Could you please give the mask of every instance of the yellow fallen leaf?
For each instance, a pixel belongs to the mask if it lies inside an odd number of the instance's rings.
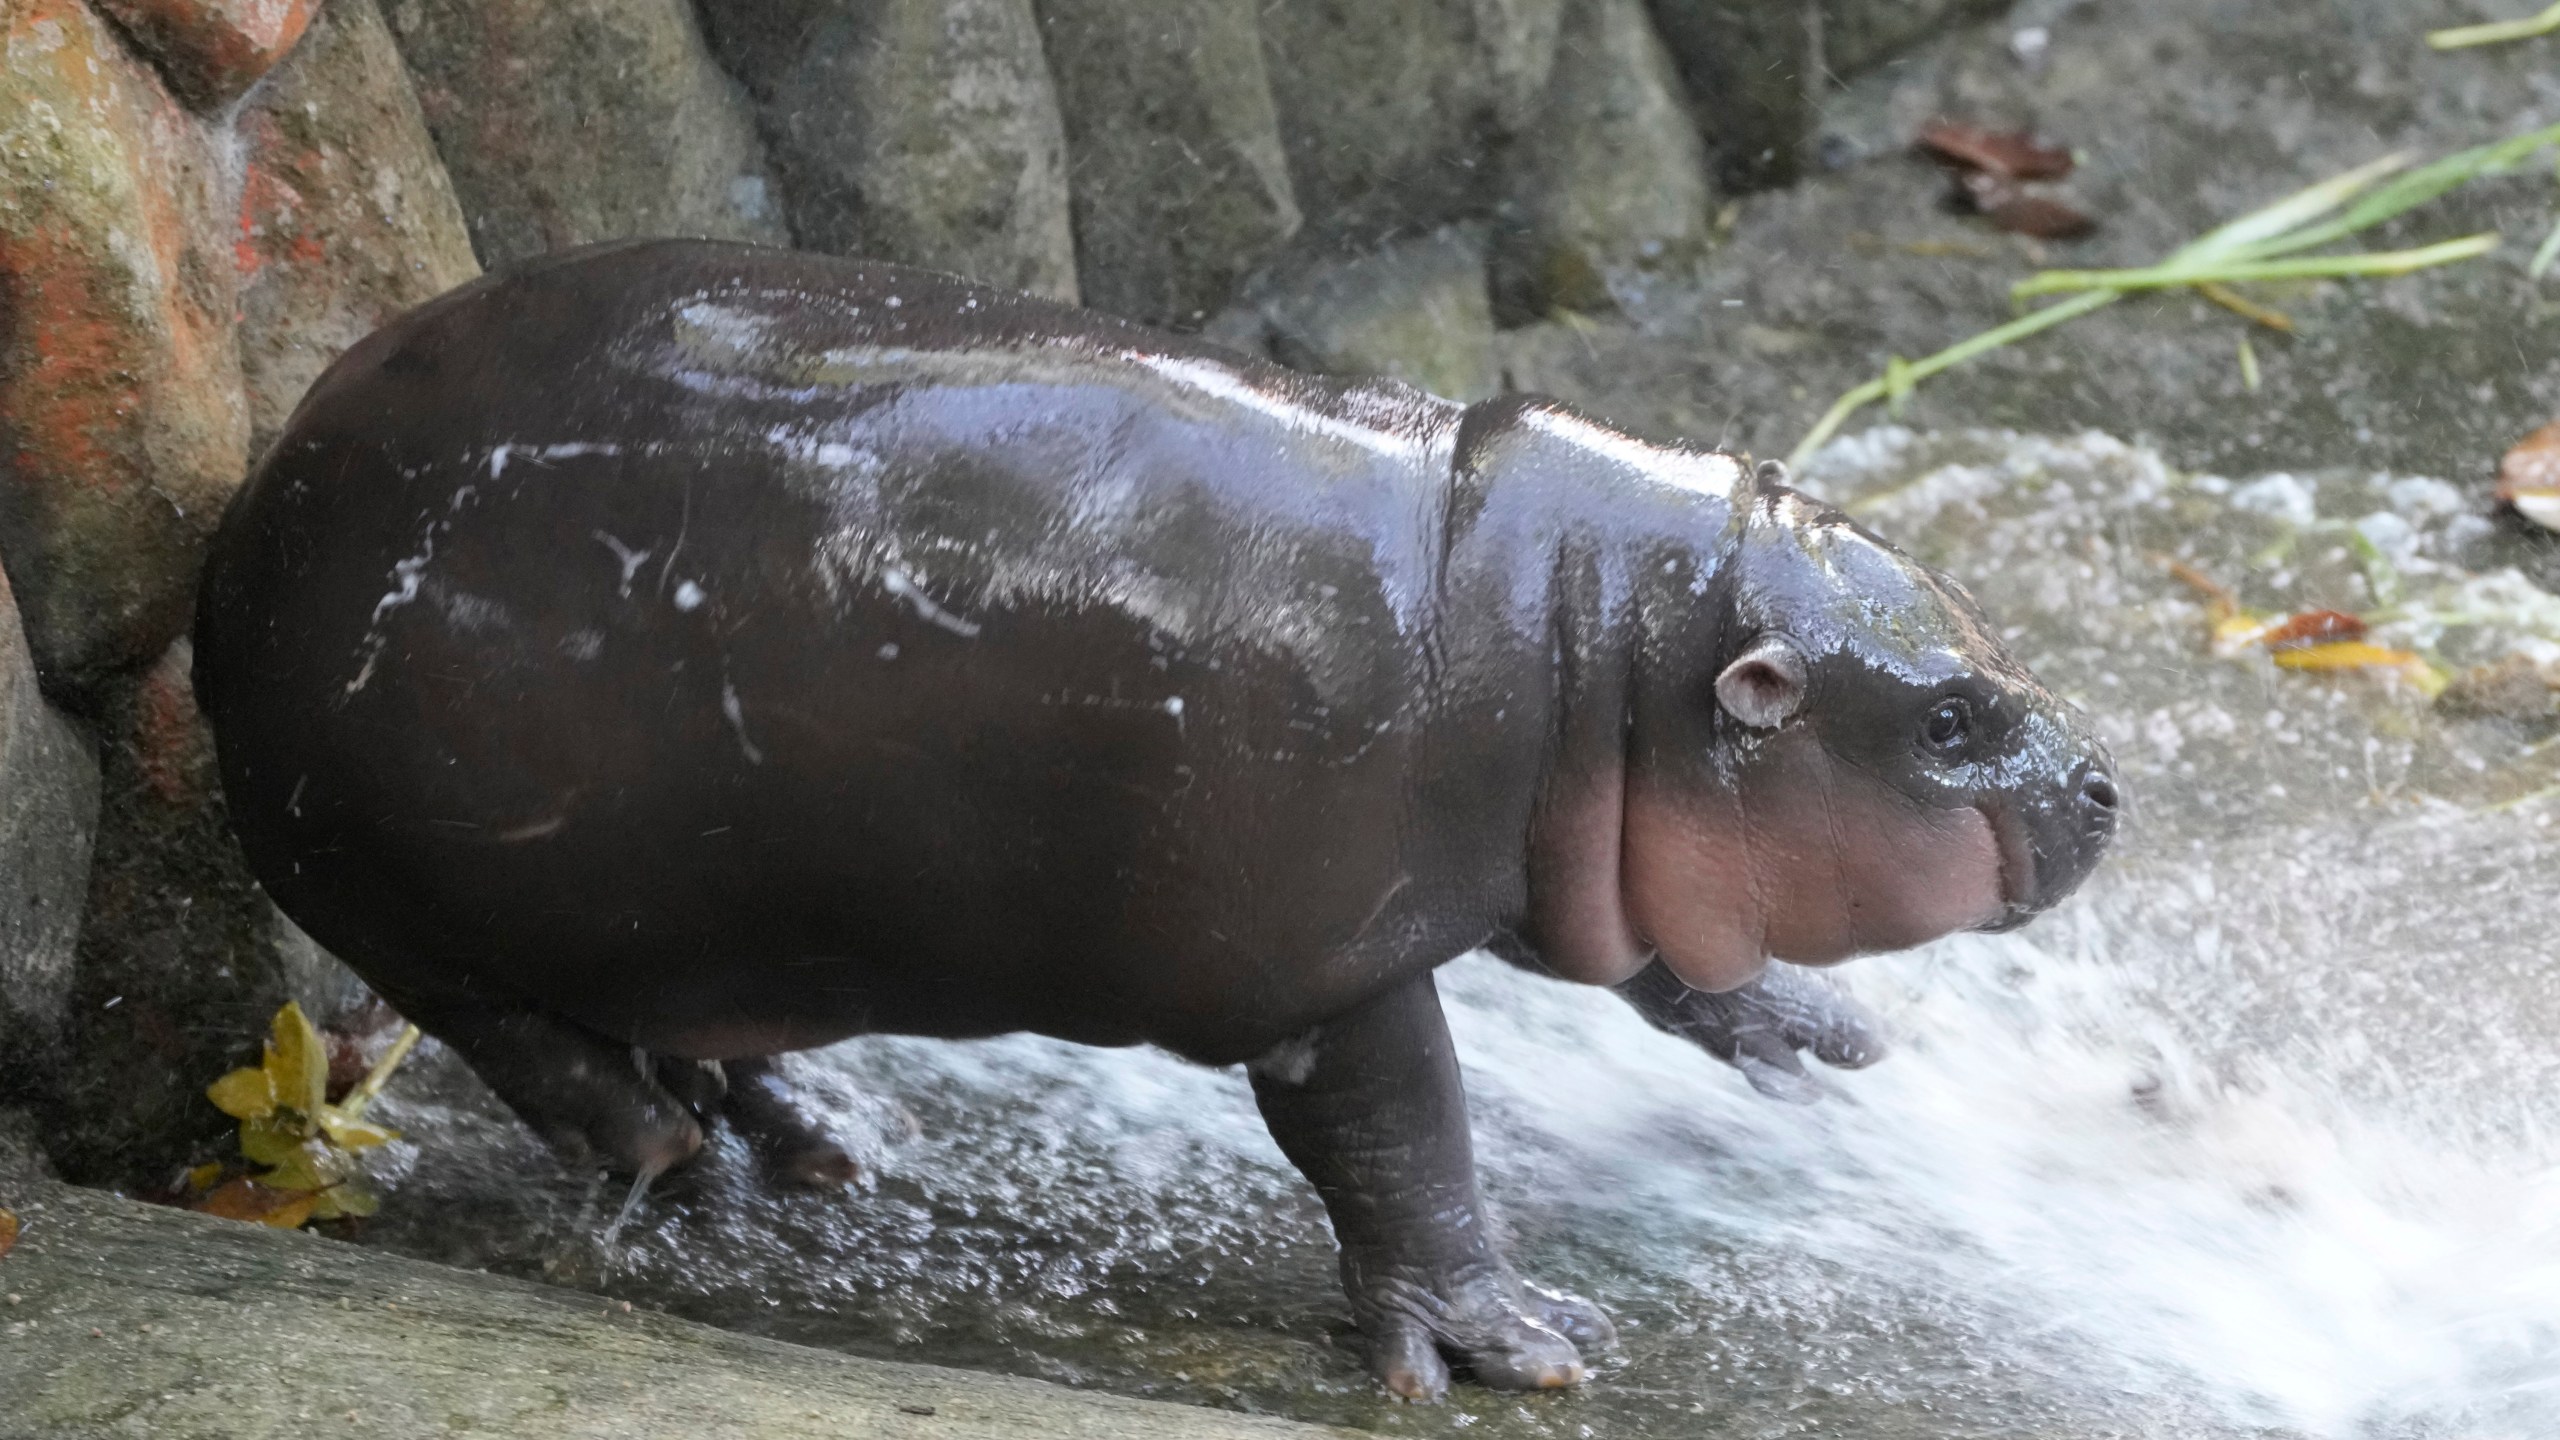
[[[420,1032],[411,1025],[341,1105],[327,1104],[328,1052],[324,1041],[297,1004],[288,1003],[274,1016],[260,1066],[228,1073],[206,1091],[215,1104],[239,1120],[239,1147],[246,1159],[266,1168],[253,1178],[242,1178],[211,1190],[194,1208],[282,1227],[375,1213],[379,1201],[367,1183],[359,1153],[398,1138],[398,1132],[363,1120],[362,1113],[391,1071],[417,1042]],[[189,1173],[193,1188],[201,1190],[220,1176],[218,1166]]]
[[[185,1171],[184,1182],[186,1189],[197,1192],[208,1190],[220,1179],[223,1167],[220,1162],[207,1162]]]
[[[317,1118],[322,1130],[332,1142],[349,1152],[357,1152],[379,1146],[399,1137],[399,1132],[346,1117],[337,1106],[323,1107]]]
[[[319,1034],[296,1002],[289,1001],[275,1016],[272,1025],[273,1037],[266,1055],[266,1067],[273,1081],[277,1103],[308,1116],[315,1116],[325,1102],[328,1071],[328,1051]]]
[[[256,1179],[259,1184],[280,1191],[317,1192],[341,1183],[355,1173],[356,1161],[322,1142],[315,1141],[302,1145]]]
[[[2279,667],[2301,671],[2330,672],[2359,669],[2391,669],[2429,699],[2444,691],[2449,681],[2444,672],[2420,655],[2358,641],[2344,641],[2277,651],[2271,657]]]
[[[2308,671],[2332,671],[2367,668],[2394,668],[2424,663],[2416,654],[2359,641],[2345,641],[2283,650],[2273,653],[2274,663],[2283,668]]]
[[[260,1119],[272,1113],[276,1105],[276,1095],[270,1070],[262,1066],[233,1070],[207,1088],[207,1094],[214,1104],[226,1114],[244,1121]]]
[[[242,1154],[253,1163],[272,1166],[284,1163],[299,1151],[311,1137],[310,1126],[299,1117],[279,1113],[241,1123],[239,1141]]]
[[[379,1199],[360,1178],[351,1177],[344,1182],[315,1194],[312,1218],[318,1220],[332,1220],[350,1217],[369,1217],[378,1211]]]
[[[2209,648],[2213,654],[2227,658],[2245,653],[2256,645],[2269,629],[2269,621],[2246,612],[2233,612],[2222,616],[2214,622],[2209,641]]]

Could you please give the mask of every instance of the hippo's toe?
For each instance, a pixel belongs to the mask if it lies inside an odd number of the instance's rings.
[[[1522,1291],[1534,1304],[1541,1322],[1583,1349],[1604,1349],[1615,1345],[1617,1337],[1615,1326],[1597,1306],[1578,1296],[1523,1282]]]
[[[1361,1307],[1363,1327],[1371,1339],[1371,1368],[1390,1392],[1407,1401],[1434,1402],[1446,1395],[1453,1362],[1486,1387],[1508,1390],[1557,1389],[1580,1384],[1588,1372],[1580,1346],[1605,1346],[1615,1341],[1615,1326],[1590,1302],[1526,1284],[1504,1266],[1426,1284],[1402,1277],[1376,1285]]]
[[[1775,962],[1758,980],[1730,992],[1712,993],[1691,990],[1659,960],[1616,989],[1655,1027],[1680,1037],[1735,1066],[1762,1096],[1806,1104],[1822,1098],[1824,1087],[1806,1071],[1799,1052],[1809,1051],[1827,1065],[1846,1069],[1863,1068],[1881,1058],[1888,1049],[1881,1020],[1827,979],[1796,966]]]
[[[860,1179],[860,1165],[831,1137],[809,1109],[798,1090],[780,1071],[771,1056],[734,1060],[725,1068],[729,1085],[723,1101],[730,1121],[756,1150],[770,1175],[785,1185],[810,1189],[837,1189]]]

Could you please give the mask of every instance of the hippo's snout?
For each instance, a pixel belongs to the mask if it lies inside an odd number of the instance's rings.
[[[1987,807],[2004,854],[2009,902],[2000,916],[1983,930],[1994,932],[2014,929],[2068,897],[2087,877],[2112,843],[2123,801],[2105,751],[2094,749],[2069,768],[2048,791],[2031,800],[2002,807]]]

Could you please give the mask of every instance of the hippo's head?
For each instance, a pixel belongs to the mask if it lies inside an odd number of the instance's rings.
[[[1751,979],[1767,956],[1814,964],[1909,946],[1961,929],[2010,929],[2062,899],[2089,873],[2113,836],[2119,805],[2108,756],[2081,716],[2014,661],[1976,605],[1958,586],[1771,476],[1753,483],[1725,573],[1730,622],[1658,638],[1636,689],[1625,782],[1621,888],[1627,924],[1692,987],[1723,990]]]

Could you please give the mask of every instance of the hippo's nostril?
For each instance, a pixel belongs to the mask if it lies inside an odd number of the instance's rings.
[[[2113,812],[2119,804],[2118,793],[2110,777],[2103,771],[2091,770],[2084,776],[2081,787],[2082,798],[2090,807],[2103,812]]]

